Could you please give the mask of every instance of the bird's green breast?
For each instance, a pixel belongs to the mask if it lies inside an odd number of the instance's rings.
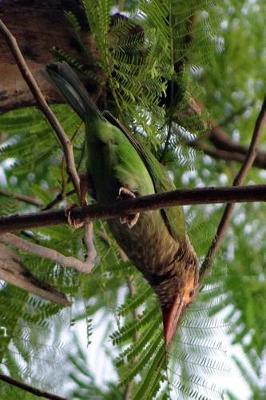
[[[120,187],[125,187],[138,195],[154,194],[154,187],[151,178],[140,156],[129,141],[119,129],[107,122],[99,120],[92,120],[87,125],[87,139],[88,169],[89,173],[92,178],[97,200],[103,204],[116,200]]]

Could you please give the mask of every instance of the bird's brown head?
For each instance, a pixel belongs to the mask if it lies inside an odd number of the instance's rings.
[[[184,284],[181,290],[178,290],[172,299],[170,303],[162,307],[162,312],[164,333],[164,337],[166,346],[170,345],[174,338],[178,324],[187,307],[192,303],[195,297],[197,292],[198,280],[198,275],[196,270],[192,269],[193,273],[187,274],[186,278],[183,282]]]

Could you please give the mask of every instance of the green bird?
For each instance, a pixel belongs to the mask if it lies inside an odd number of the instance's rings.
[[[75,73],[69,65],[64,62],[47,65],[47,71],[52,81],[68,103],[85,123],[86,131],[87,163],[88,177],[94,198],[101,204],[108,204],[119,199],[142,196],[169,191],[175,189],[162,166],[148,149],[144,148],[142,144],[129,132],[117,123],[113,125],[105,118],[90,98],[85,88]],[[170,344],[175,334],[178,322],[185,309],[193,301],[198,285],[198,268],[197,257],[186,233],[184,215],[181,207],[171,207],[115,219],[108,221],[111,232],[119,245],[133,263],[142,273],[157,294],[161,307],[163,320],[165,343]]]

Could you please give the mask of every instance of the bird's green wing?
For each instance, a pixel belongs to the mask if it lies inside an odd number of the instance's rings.
[[[124,127],[112,114],[107,111],[106,110],[103,114],[106,119],[114,125],[116,125],[125,135],[136,150],[140,156],[144,163],[152,179],[156,193],[160,193],[170,191],[176,189],[173,183],[169,180],[165,171],[163,167],[159,162],[149,150],[144,148],[138,140],[131,134],[129,130]],[[182,207],[171,207],[161,210],[162,215],[170,233],[174,239],[180,241],[185,235],[185,220],[183,211]]]
[[[67,101],[82,119],[88,123],[88,117],[91,125],[95,121],[104,120],[103,116],[88,95],[85,88],[82,84],[73,70],[67,63],[63,62],[48,65],[46,69],[50,77]],[[174,185],[170,182],[162,166],[149,150],[144,148],[141,144],[126,128],[109,113],[105,112],[104,117],[110,122],[121,130],[138,153],[146,168],[152,180],[156,194],[176,189]],[[181,241],[185,235],[185,222],[182,207],[172,207],[161,210],[161,214],[170,233],[175,240]],[[102,130],[96,129],[97,133]]]

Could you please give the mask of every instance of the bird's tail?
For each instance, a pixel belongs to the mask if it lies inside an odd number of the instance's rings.
[[[49,76],[59,91],[67,102],[80,117],[83,120],[94,116],[101,117],[101,113],[95,104],[90,98],[84,86],[72,68],[65,62],[59,62],[57,63],[53,63],[47,66],[46,69]]]

